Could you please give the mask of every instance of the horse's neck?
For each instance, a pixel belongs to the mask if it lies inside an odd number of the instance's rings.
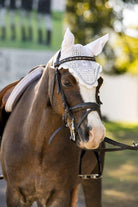
[[[48,92],[48,73],[49,72],[45,71],[41,79],[34,89],[35,93],[31,107],[29,111],[28,117],[26,121],[25,128],[26,126],[24,138],[25,144],[29,147],[30,151],[33,150],[33,152],[38,152],[34,154],[39,155],[45,159],[47,159],[47,153],[49,158],[50,159],[54,157],[59,158],[59,156],[63,157],[68,158],[69,156],[71,161],[72,157],[72,156],[77,157],[79,152],[79,149],[73,144],[70,141],[69,136],[70,138],[70,133],[68,129],[66,128],[57,133],[54,139],[50,145],[49,144],[49,140],[55,131],[56,130],[64,124],[61,116],[60,116],[55,112],[54,111],[51,106],[48,106],[49,99]],[[71,154],[70,152],[71,149]]]
[[[62,118],[57,114],[56,114],[50,106],[48,106],[49,101],[48,90],[48,77],[49,75],[47,69],[46,70],[41,79],[35,87],[35,93],[30,110],[29,111],[28,117],[26,121],[25,130],[25,139],[28,139],[26,140],[31,142],[31,143],[36,141],[35,138],[38,139],[40,139],[44,137],[48,140],[49,138],[52,134],[59,126],[63,125]]]

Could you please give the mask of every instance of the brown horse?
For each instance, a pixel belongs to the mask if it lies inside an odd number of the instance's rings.
[[[70,124],[70,116],[66,117],[66,127],[59,131],[49,145],[49,140],[55,130],[64,124],[63,116],[65,120],[65,102],[71,108],[79,104],[85,107],[84,103],[99,102],[98,93],[102,82],[102,78],[97,76],[94,84],[87,88],[91,84],[82,84],[82,79],[77,78],[69,68],[64,67],[64,62],[58,69],[58,75],[60,78],[59,86],[55,78],[55,69],[53,66],[57,54],[49,62],[46,67],[40,80],[32,83],[26,90],[14,108],[7,122],[2,139],[1,152],[1,161],[4,178],[7,182],[7,189],[6,194],[8,207],[30,207],[35,200],[39,206],[48,207],[75,207],[77,191],[77,186],[81,183],[83,187],[87,207],[101,207],[101,179],[91,180],[83,180],[78,177],[81,149],[94,149],[98,147],[104,139],[105,133],[105,129],[101,121],[100,115],[100,111],[91,111],[87,114],[89,107],[75,111],[71,114],[75,119],[75,126],[81,122],[73,141],[75,137],[76,144],[70,141],[70,134],[72,131]],[[85,46],[79,45],[74,45],[73,34],[67,29],[62,45],[60,60],[70,57],[70,50],[75,49],[75,58],[71,60],[67,59],[69,66],[75,62],[83,64],[87,67],[87,63],[92,63],[90,56],[98,55],[101,51],[106,41],[104,36],[91,44],[87,45],[88,51]],[[87,173],[92,171],[97,172],[98,167],[97,160],[93,151],[87,151],[82,162],[82,172]],[[82,55],[79,54],[83,60],[76,60],[76,51],[83,50]],[[104,154],[100,153],[102,160],[103,167]],[[59,93],[59,88],[62,89],[62,93]]]

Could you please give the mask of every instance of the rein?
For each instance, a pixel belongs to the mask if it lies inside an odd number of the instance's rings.
[[[86,151],[84,150],[83,149],[80,157],[79,176],[78,174],[78,176],[83,179],[98,179],[102,178],[102,165],[99,153],[102,152],[111,152],[127,150],[136,150],[134,151],[138,150],[138,144],[135,144],[133,141],[133,145],[127,145],[120,142],[118,142],[107,137],[105,137],[104,140],[105,144],[106,143],[110,144],[117,147],[111,148],[112,147],[106,148],[102,148],[100,147],[96,149],[93,149],[94,152],[97,159],[98,165],[98,174],[82,174],[81,171],[82,160],[84,156]]]

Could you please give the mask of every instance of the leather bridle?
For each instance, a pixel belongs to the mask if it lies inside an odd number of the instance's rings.
[[[58,67],[62,64],[66,62],[80,60],[95,61],[95,59],[94,57],[84,56],[79,56],[69,57],[64,59],[60,61],[61,52],[59,52],[57,56],[56,62],[54,64],[55,72],[55,76],[54,81],[56,81],[57,85],[57,93],[60,94],[61,97],[64,110],[64,114],[62,118],[64,122],[64,126],[65,126],[70,129],[70,137],[71,141],[76,142],[76,136],[81,125],[86,118],[87,118],[88,114],[92,112],[93,111],[97,111],[100,115],[100,106],[98,103],[94,102],[87,102],[78,104],[72,107],[70,107],[68,103],[62,87],[61,80],[61,76]],[[81,119],[77,125],[75,123],[75,118],[73,114],[82,110],[86,110],[86,112]],[[58,132],[58,131],[63,128],[61,127],[55,131],[54,134],[54,135],[51,136],[50,141],[51,142],[55,135],[56,132]],[[54,92],[54,87],[53,90]],[[55,84],[54,85],[55,87]]]
[[[61,76],[58,67],[62,64],[66,62],[80,60],[95,61],[95,59],[94,57],[84,56],[79,56],[69,57],[64,59],[60,61],[61,52],[60,50],[57,56],[55,64],[54,62],[55,73],[52,96],[53,98],[55,83],[56,80],[57,86],[57,94],[60,94],[61,97],[64,110],[64,114],[62,118],[64,121],[64,125],[58,128],[52,135],[49,140],[49,143],[51,143],[53,139],[58,132],[65,127],[69,128],[70,132],[70,140],[74,142],[75,144],[76,140],[76,138],[79,129],[84,120],[87,118],[88,114],[92,112],[93,111],[97,111],[99,114],[100,116],[100,104],[99,104],[95,102],[87,102],[78,104],[72,107],[69,106],[67,102],[66,97],[63,90],[61,82]],[[98,174],[92,174],[92,172],[89,176],[87,175],[82,175],[81,171],[81,167],[82,159],[85,153],[85,150],[82,150],[80,158],[79,172],[79,176],[83,178],[84,179],[92,178],[95,179],[100,178],[102,173],[101,162],[99,154],[97,151],[94,152],[98,163],[98,167],[99,171]],[[74,112],[77,112],[82,110],[86,110],[85,114],[83,116],[77,125],[75,125],[75,121]]]
[[[69,128],[70,130],[70,137],[71,141],[76,142],[76,135],[78,134],[78,130],[81,125],[88,115],[90,113],[93,111],[97,111],[101,117],[100,108],[100,104],[99,104],[95,102],[87,102],[78,104],[72,107],[69,106],[66,99],[62,86],[60,73],[58,67],[62,64],[66,62],[80,60],[95,61],[95,57],[83,56],[78,56],[70,57],[63,59],[60,62],[61,51],[59,51],[56,61],[54,64],[55,72],[54,85],[55,87],[55,81],[56,79],[57,87],[57,93],[60,94],[62,100],[64,111],[63,119],[64,121],[64,125],[58,128],[52,135],[49,140],[49,144],[50,144],[55,136],[59,131],[65,127]],[[100,152],[107,152],[125,150],[138,150],[138,144],[133,143],[133,145],[131,146],[118,142],[115,141],[105,136],[104,141],[105,142],[118,147],[116,148],[103,148],[99,147],[98,149],[93,149],[94,152],[97,160],[98,166],[98,173],[96,174],[91,174],[93,173],[87,174],[82,174],[81,171],[82,160],[84,156],[86,151],[82,150],[80,158],[79,173],[79,177],[85,179],[98,179],[102,177],[102,165],[100,156]],[[76,127],[75,123],[75,118],[73,114],[75,112],[81,111],[82,110],[87,110]],[[54,92],[54,86],[53,88],[53,94]]]

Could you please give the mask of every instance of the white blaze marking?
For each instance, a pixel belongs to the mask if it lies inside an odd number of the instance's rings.
[[[90,88],[88,88],[81,84],[79,84],[80,89],[80,93],[84,102],[96,102],[96,95],[95,97],[96,93],[96,87]],[[90,113],[89,112],[88,119],[88,126],[90,125],[91,127],[91,124],[95,126],[99,126],[97,125],[101,124],[101,120],[97,112],[95,111]]]
[[[104,138],[105,133],[105,129],[104,125],[103,125],[98,113],[96,111],[92,111],[94,112],[89,113],[87,118],[88,122],[88,126],[92,127],[92,129],[89,134],[89,139],[88,143],[81,144],[82,147],[90,149],[91,148],[96,148],[98,147],[100,143],[102,138]],[[96,102],[96,89],[95,85],[93,88],[88,88],[81,84],[79,84],[80,89],[80,93],[84,102]]]
[[[86,102],[96,102],[95,94],[96,92],[96,87],[90,88],[88,88],[81,84],[79,84],[80,90],[81,95],[85,103]]]

